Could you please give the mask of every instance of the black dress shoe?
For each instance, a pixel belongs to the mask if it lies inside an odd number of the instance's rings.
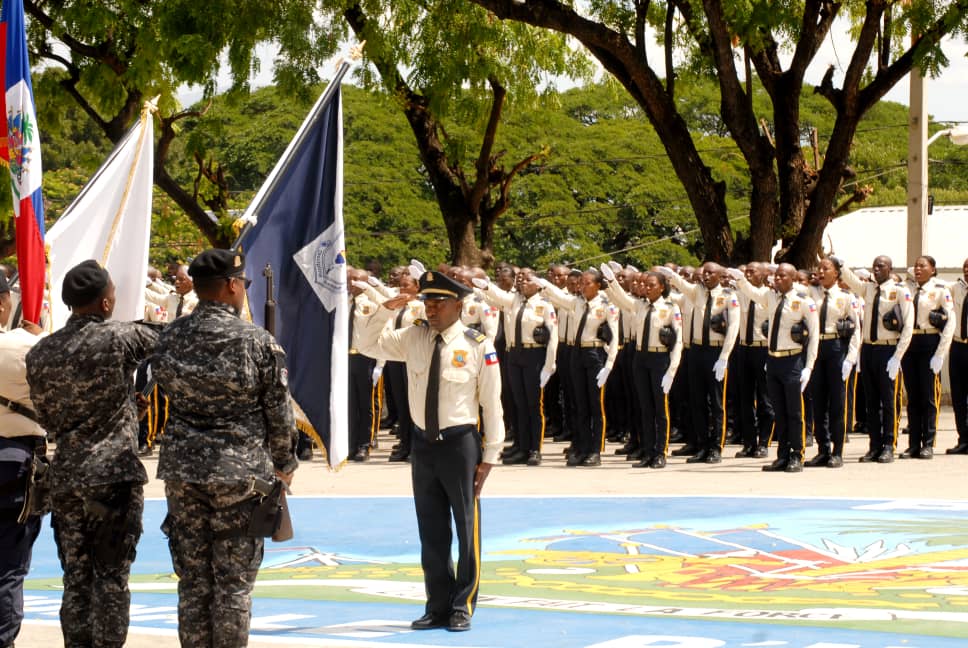
[[[649,467],[655,469],[663,469],[666,465],[666,459],[663,455],[658,455],[653,458],[651,463]]]
[[[879,453],[871,450],[857,460],[862,463],[873,462],[877,460]]]
[[[614,450],[614,455],[627,455],[634,451],[635,447],[628,443]]]
[[[689,456],[696,455],[700,450],[696,447],[690,444],[687,444],[680,448],[669,453],[672,456]]]
[[[572,439],[572,435],[566,432],[561,434],[560,434],[553,437],[553,441],[556,442],[570,441]]]
[[[457,632],[470,630],[471,626],[471,618],[469,614],[463,611],[453,611],[450,616],[447,625],[447,629],[450,631]]]
[[[601,457],[599,453],[593,453],[581,460],[580,465],[583,466],[601,466]]]
[[[153,456],[153,448],[147,445],[139,446],[137,453],[139,457]],[[302,458],[300,455],[299,459],[301,460]]]
[[[633,464],[633,467],[640,468],[649,468],[654,457],[648,456],[641,458],[641,460]]]
[[[755,449],[748,446],[744,446],[741,450],[735,453],[735,458],[753,458],[755,451]]]
[[[626,459],[632,461],[637,461],[642,459],[646,456],[644,450],[640,448],[636,448],[631,452],[627,455]]]
[[[507,447],[502,450],[499,456],[502,460],[506,457],[511,456],[520,452],[519,446],[513,444]]]
[[[879,463],[889,463],[893,462],[894,458],[894,454],[892,449],[889,448],[884,450],[877,456],[876,461]]]
[[[542,459],[540,452],[536,451],[530,451],[527,458],[527,466],[540,466]]]
[[[686,463],[698,463],[705,462],[708,452],[707,450],[701,450],[696,454],[686,460]]]
[[[425,630],[444,627],[448,625],[448,617],[445,615],[438,615],[430,613],[426,613],[421,617],[411,623],[411,629],[416,630]]]
[[[788,459],[782,458],[778,458],[770,464],[762,466],[761,470],[767,472],[779,472],[785,470],[789,461]]]
[[[681,443],[685,441],[685,437],[683,433],[677,429],[673,428],[670,434],[669,441],[670,444]]]
[[[408,461],[410,453],[409,450],[398,449],[390,454],[388,460],[390,462],[404,462]]]
[[[766,458],[768,455],[768,448],[765,446],[758,446],[752,456],[754,458]]]
[[[968,454],[968,443],[958,443],[955,447],[947,449],[945,452],[950,455],[963,454]]]
[[[909,448],[899,455],[899,459],[909,459],[917,456],[918,452],[913,450]]]
[[[827,464],[826,463],[826,467],[831,468],[839,468],[843,466],[843,458],[839,455],[831,455]]]
[[[528,453],[522,449],[510,454],[505,454],[502,460],[502,464],[507,465],[514,465],[525,464],[528,459]]]
[[[364,462],[368,461],[369,457],[369,447],[362,447],[357,449],[356,453],[351,456],[351,459],[356,462]]]
[[[718,450],[711,450],[708,451],[704,460],[704,463],[711,464],[721,463],[721,452]]]
[[[573,467],[581,465],[582,461],[584,460],[584,456],[576,452],[575,453],[571,453],[567,455],[566,466]]]
[[[933,448],[929,447],[922,448],[918,455],[918,458],[923,459],[932,459],[934,454]]]
[[[829,454],[819,454],[811,459],[801,464],[806,467],[818,467],[827,466],[830,461],[831,457]]]

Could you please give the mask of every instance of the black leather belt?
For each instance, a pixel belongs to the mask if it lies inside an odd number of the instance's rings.
[[[35,422],[39,422],[36,413],[28,407],[2,396],[0,396],[0,405],[19,415],[23,416]]]
[[[452,426],[440,430],[438,437],[435,439],[428,439],[425,430],[416,426],[413,427],[417,436],[423,440],[429,442],[440,442],[466,435],[477,430],[477,426],[473,424],[467,424],[465,425]]]

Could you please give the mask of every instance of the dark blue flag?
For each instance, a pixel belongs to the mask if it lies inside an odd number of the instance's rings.
[[[288,356],[289,389],[327,451],[330,466],[337,467],[347,458],[348,442],[346,411],[348,383],[347,368],[348,306],[342,204],[342,119],[340,81],[348,66],[344,64],[312,109],[291,143],[242,218],[255,225],[240,240],[246,256],[247,273],[252,282],[247,295],[254,323],[263,325],[267,286],[262,272],[268,263],[274,274],[276,309],[275,334]]]

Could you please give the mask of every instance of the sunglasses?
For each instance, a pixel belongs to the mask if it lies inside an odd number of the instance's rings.
[[[248,278],[244,277],[244,275],[234,275],[236,276],[227,277],[226,280],[229,281],[236,279],[243,281],[245,289],[247,289],[251,286],[252,280]]]

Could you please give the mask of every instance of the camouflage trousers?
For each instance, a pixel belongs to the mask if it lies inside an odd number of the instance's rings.
[[[65,648],[121,647],[125,642],[129,624],[130,595],[128,579],[136,545],[142,533],[142,516],[144,505],[142,484],[119,483],[90,488],[80,494],[55,494],[53,498],[51,523],[62,569],[64,590],[60,612],[60,618]]]
[[[258,500],[249,498],[248,485],[202,484],[168,481],[165,486],[169,513],[162,528],[169,540],[169,547],[175,571],[179,578],[178,595],[179,638],[182,646],[196,648],[239,648],[247,645],[251,613],[251,593],[263,557],[264,539],[245,536],[245,530]]]

